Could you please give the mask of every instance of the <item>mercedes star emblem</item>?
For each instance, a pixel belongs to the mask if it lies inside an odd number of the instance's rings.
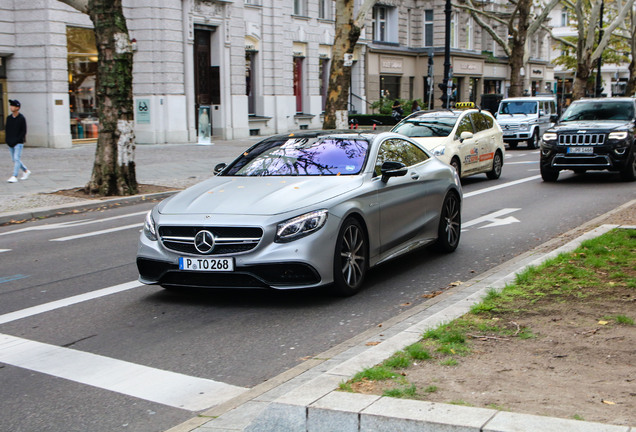
[[[197,233],[194,238],[194,245],[197,251],[203,254],[211,253],[214,247],[214,235],[210,232],[206,230],[202,230]]]

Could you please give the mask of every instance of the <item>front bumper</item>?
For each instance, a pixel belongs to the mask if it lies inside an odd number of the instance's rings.
[[[568,146],[557,146],[551,147],[543,145],[541,152],[541,164],[544,166],[554,170],[598,170],[619,171],[625,168],[628,164],[629,148],[625,148],[623,153],[618,153],[614,148],[607,146],[602,146],[594,147],[592,153],[576,154],[567,153]]]
[[[318,231],[294,241],[283,243],[274,243],[276,223],[263,222],[262,218],[235,215],[215,218],[220,226],[261,226],[264,233],[256,246],[247,252],[225,253],[214,257],[232,257],[234,261],[234,272],[209,272],[186,270],[179,270],[179,257],[203,257],[207,255],[194,255],[185,251],[169,249],[160,241],[151,240],[142,231],[139,241],[137,255],[137,263],[140,283],[177,287],[226,288],[271,288],[278,289],[307,288],[330,284],[333,280],[335,240],[339,229],[340,219],[331,213],[325,225]],[[164,226],[185,226],[192,225],[201,226],[196,216],[186,217],[182,216],[162,215],[161,221]],[[278,221],[280,216],[271,219]]]
[[[318,273],[312,266],[305,263],[279,263],[244,266],[237,267],[234,272],[200,272],[179,270],[178,264],[145,258],[139,256],[136,261],[139,272],[139,280],[143,283],[174,287],[219,288],[275,288],[279,289],[311,287],[320,285],[321,279]]]

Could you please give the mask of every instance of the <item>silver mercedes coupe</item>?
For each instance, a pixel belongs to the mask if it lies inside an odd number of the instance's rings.
[[[377,133],[304,132],[270,137],[257,143],[228,165],[221,164],[215,168],[217,175],[164,200],[148,212],[138,248],[137,263],[141,282],[175,290],[188,287],[209,288],[262,288],[285,289],[330,286],[340,295],[352,295],[360,290],[369,268],[422,246],[433,245],[442,252],[453,252],[460,241],[462,192],[459,179],[454,169],[434,157],[420,145],[405,136],[389,132]]]

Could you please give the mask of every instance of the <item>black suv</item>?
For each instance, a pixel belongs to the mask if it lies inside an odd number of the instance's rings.
[[[583,99],[573,102],[563,114],[558,123],[543,134],[541,147],[540,166],[541,175],[544,181],[555,182],[561,170],[572,170],[577,173],[582,173],[588,170],[601,170],[618,171],[624,181],[633,181],[636,177],[636,100],[632,98],[600,98],[598,99]]]

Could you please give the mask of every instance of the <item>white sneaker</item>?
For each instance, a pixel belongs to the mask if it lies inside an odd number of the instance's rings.
[[[16,183],[18,181],[17,177],[13,176],[11,177],[7,180],[7,182],[12,183]]]
[[[31,173],[30,169],[29,171],[28,169],[27,172],[26,170],[22,176],[21,176],[20,180],[24,180],[28,179]]]

